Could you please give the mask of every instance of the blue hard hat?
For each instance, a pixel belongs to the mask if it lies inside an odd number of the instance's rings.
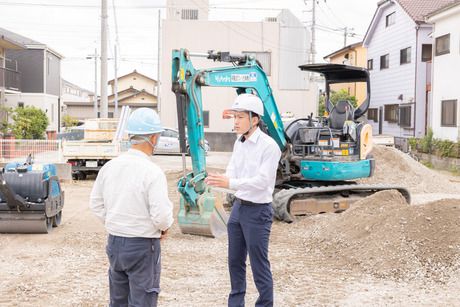
[[[152,109],[143,107],[145,108],[140,108],[131,113],[127,123],[126,132],[130,135],[147,135],[159,133],[165,130],[161,125],[160,118],[156,111]]]

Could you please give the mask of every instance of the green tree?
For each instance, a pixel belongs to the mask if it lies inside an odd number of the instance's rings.
[[[14,109],[14,112],[12,117],[13,121],[12,128],[13,133],[17,139],[44,139],[46,129],[49,123],[48,119],[45,112],[40,109],[36,108],[32,106],[27,106],[25,107],[18,107]]]
[[[63,116],[62,121],[64,127],[72,127],[77,126],[78,122],[79,121],[75,118],[67,114]]]
[[[9,123],[9,119],[13,111],[12,108],[4,106],[0,106],[0,132],[3,134],[9,133],[11,130],[11,126]]]
[[[353,107],[356,108],[357,106],[357,101],[355,96],[351,96],[345,89],[342,89],[338,91],[331,91],[330,96],[330,101],[334,104],[341,100],[346,100],[350,101]],[[318,113],[319,116],[324,116],[326,110],[325,103],[325,97],[326,96],[322,95],[319,100]]]

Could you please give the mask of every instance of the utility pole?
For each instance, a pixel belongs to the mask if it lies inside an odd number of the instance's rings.
[[[118,71],[117,61],[118,57],[117,56],[117,45],[115,45],[114,48],[114,91],[114,118],[118,118],[119,113],[118,112],[118,82],[117,69]]]
[[[311,56],[311,63],[315,63],[316,49],[316,5],[319,5],[320,0],[304,0],[304,4],[306,5],[311,1],[312,3],[312,11],[311,9],[312,16],[311,35],[311,46],[310,50]],[[324,0],[325,3],[326,0]]]
[[[160,46],[161,38],[160,40],[161,30],[161,9],[159,9],[158,12],[158,31],[157,35],[158,39],[157,44],[157,93],[156,91],[157,97],[157,110],[159,115],[161,115],[161,104],[160,85],[161,85],[160,78]]]
[[[316,25],[316,1],[318,0],[312,0],[313,5],[312,8],[312,25],[311,32],[312,36],[311,41],[311,63],[315,63],[316,47],[316,35],[315,31]]]
[[[117,118],[119,117],[118,104],[118,52],[119,46],[118,29],[117,18],[115,0],[112,0],[113,14],[115,26],[115,31],[116,35],[115,36],[114,57],[114,66],[115,64],[114,71],[115,76],[114,79],[114,117]]]
[[[108,108],[107,85],[108,81],[107,78],[107,21],[108,17],[107,10],[107,0],[101,0],[101,118],[108,118]]]
[[[344,30],[344,47],[348,46],[347,45],[348,28],[349,27],[345,27]]]
[[[94,68],[95,66],[94,77],[94,101],[93,99],[94,118],[97,118],[98,116],[98,94],[97,96],[98,89],[98,85],[97,78],[98,80],[97,67],[97,58],[98,60],[97,48],[95,48],[94,55],[89,55],[85,58],[88,59],[94,59]]]

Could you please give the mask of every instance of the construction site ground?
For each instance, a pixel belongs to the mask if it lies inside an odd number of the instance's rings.
[[[352,208],[340,214],[326,214],[298,218],[291,224],[274,221],[270,243],[270,258],[273,272],[275,293],[275,306],[355,306],[359,305],[434,306],[460,305],[460,200],[460,178],[436,172],[425,167],[395,149],[382,147],[374,150],[376,165],[375,176],[363,182],[395,184],[409,187],[413,200],[411,205],[406,204],[400,194],[394,191],[384,191],[355,203]],[[66,199],[62,225],[47,235],[0,234],[0,306],[108,306],[108,264],[105,252],[106,236],[103,225],[92,214],[87,206],[93,180],[69,182],[65,184]],[[162,241],[162,263],[160,306],[224,306],[229,292],[229,278],[227,270],[227,237],[216,239],[181,234],[178,225],[174,224],[166,240]],[[179,156],[163,156],[153,158],[168,174],[170,195],[177,213],[179,197],[175,187],[182,164]],[[208,157],[209,164],[214,170],[223,169],[230,154],[211,153]],[[248,306],[253,305],[258,295],[248,265],[248,286],[246,300]]]

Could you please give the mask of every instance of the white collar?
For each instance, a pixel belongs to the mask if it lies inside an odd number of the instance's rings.
[[[246,138],[245,136],[245,140],[249,141],[255,144],[258,140],[260,135],[262,132],[258,126],[257,129],[253,132],[249,138]],[[239,139],[241,142],[242,137],[244,137],[244,135],[242,135]]]

